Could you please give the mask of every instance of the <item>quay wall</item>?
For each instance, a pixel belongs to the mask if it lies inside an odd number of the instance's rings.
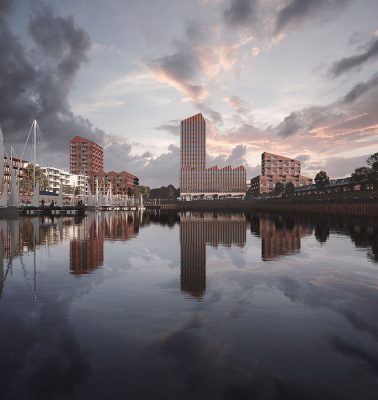
[[[305,202],[287,201],[291,199],[271,199],[267,200],[218,200],[176,201],[161,203],[160,210],[185,211],[249,211],[253,210],[260,211],[277,211],[320,214],[329,215],[354,216],[361,216],[378,217],[378,201],[369,201],[329,202]]]

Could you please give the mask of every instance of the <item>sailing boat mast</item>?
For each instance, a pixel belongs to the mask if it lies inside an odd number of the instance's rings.
[[[37,145],[37,122],[35,119],[33,122],[33,189],[34,192],[36,185],[36,171]]]

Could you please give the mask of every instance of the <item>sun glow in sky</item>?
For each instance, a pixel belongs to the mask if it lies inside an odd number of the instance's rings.
[[[154,187],[178,182],[179,154],[179,120],[202,111],[207,123],[208,165],[246,165],[248,180],[259,173],[260,154],[265,151],[302,159],[303,175],[314,176],[319,169],[325,169],[331,177],[345,176],[364,163],[367,156],[378,150],[378,3],[374,0],[158,0],[80,0],[51,1],[0,0],[0,95],[2,99],[0,118],[7,146],[21,148],[33,118],[37,117],[46,141],[40,152],[41,162],[68,168],[68,141],[77,133],[105,145],[105,166],[107,170],[126,170],[140,177],[140,182]]]

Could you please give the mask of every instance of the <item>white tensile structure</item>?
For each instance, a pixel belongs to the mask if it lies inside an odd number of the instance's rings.
[[[1,193],[0,200],[0,207],[7,207],[8,203],[8,192],[6,183],[4,181],[4,154],[3,139],[3,135],[2,130],[0,125],[0,189]]]

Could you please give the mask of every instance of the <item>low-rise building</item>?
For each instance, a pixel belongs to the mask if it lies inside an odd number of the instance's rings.
[[[100,191],[101,190],[107,192],[111,186],[113,195],[130,195],[133,190],[135,186],[139,184],[139,179],[134,175],[125,171],[117,172],[111,171],[98,174],[94,174],[94,179],[98,181]]]
[[[11,178],[10,169],[10,163],[11,163],[17,177],[17,181],[19,181],[26,172],[29,162],[24,160],[20,160],[19,158],[13,158],[11,159],[7,157],[4,157],[4,185],[7,185],[7,190],[10,191]],[[1,192],[1,187],[0,190]]]
[[[79,190],[74,194],[83,195],[87,195],[87,177],[84,175],[80,175],[70,174],[68,171],[54,167],[49,166],[41,167],[42,172],[46,175],[48,182],[48,190],[58,194],[62,185],[64,194],[73,194],[76,188]]]

